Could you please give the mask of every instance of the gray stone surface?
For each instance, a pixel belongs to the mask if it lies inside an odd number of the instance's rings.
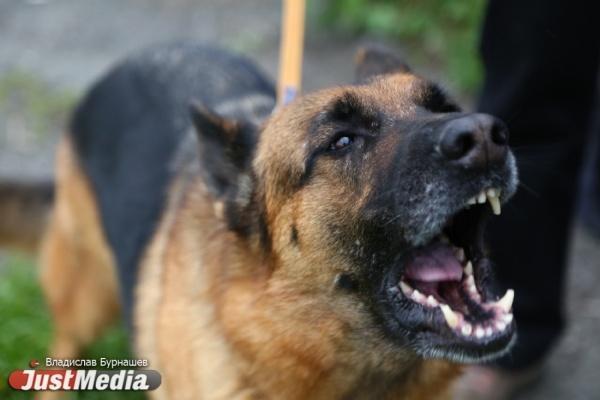
[[[150,44],[184,38],[220,44],[244,52],[256,60],[274,77],[277,70],[278,40],[280,9],[278,0],[146,0],[0,0],[0,83],[17,74],[22,87],[27,79],[48,90],[46,101],[52,103],[53,98],[68,94],[76,98],[116,60],[130,52]],[[600,399],[600,242],[586,234],[580,229],[576,229],[570,260],[567,306],[570,324],[564,338],[549,360],[544,381],[533,391],[522,395],[519,399]],[[41,115],[42,127],[34,129],[30,118],[38,111],[25,112],[14,105],[0,104],[0,176],[19,176],[32,179],[52,175],[53,148],[63,128],[66,116],[60,112]],[[306,90],[351,81],[352,71],[351,59],[358,41],[336,38],[315,28],[313,23],[309,28],[304,69]]]

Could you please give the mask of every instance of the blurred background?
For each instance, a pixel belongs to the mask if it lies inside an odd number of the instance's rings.
[[[54,148],[68,118],[71,109],[87,88],[117,60],[147,45],[184,38],[216,44],[242,52],[260,64],[272,77],[276,78],[279,44],[280,0],[0,0],[0,176],[35,180],[51,177],[53,170]],[[473,104],[482,80],[482,72],[477,48],[485,0],[377,0],[309,0],[304,66],[303,91],[352,81],[354,51],[363,42],[382,42],[404,54],[415,70],[440,82],[468,108]],[[552,355],[544,382],[533,391],[523,395],[522,399],[600,399],[600,349],[597,338],[600,327],[600,242],[578,225],[574,228],[567,282],[569,323],[565,336]],[[49,318],[37,283],[35,261],[24,255],[0,252],[0,399],[29,398],[7,389],[6,378],[11,370],[25,367],[31,358],[44,358],[51,335]],[[88,351],[87,357],[124,357],[128,351],[127,339],[121,327],[117,326]],[[76,398],[109,398],[105,392],[72,395]],[[113,394],[115,398],[141,398],[135,394]]]

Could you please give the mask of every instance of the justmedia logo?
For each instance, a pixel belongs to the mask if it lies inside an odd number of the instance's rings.
[[[126,369],[118,370],[71,369],[27,369],[13,371],[9,376],[8,383],[13,389],[21,391],[91,391],[146,391],[153,390],[159,387],[161,383],[161,376],[157,371],[153,370]],[[40,364],[35,360],[30,361],[30,367],[34,368]]]

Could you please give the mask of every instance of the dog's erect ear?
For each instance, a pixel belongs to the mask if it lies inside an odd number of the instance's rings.
[[[249,185],[250,164],[256,141],[256,127],[248,123],[232,120],[222,117],[211,111],[198,102],[192,102],[190,109],[192,120],[198,135],[201,169],[205,183],[212,194],[217,198],[229,200],[237,195],[240,190],[247,192],[250,188],[246,187],[240,188],[240,184]]]
[[[407,73],[411,71],[401,58],[390,50],[380,46],[371,45],[359,48],[356,54],[355,59],[356,68],[355,73],[355,78],[357,83],[363,83],[378,75],[397,73]]]

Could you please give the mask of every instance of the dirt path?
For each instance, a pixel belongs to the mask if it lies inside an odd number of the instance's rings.
[[[93,80],[99,76],[117,59],[149,44],[184,38],[219,44],[242,51],[256,60],[274,77],[277,65],[279,18],[279,0],[212,1],[188,0],[100,0],[0,0],[0,176],[20,176],[35,178],[51,175],[54,144],[63,128],[67,108]],[[574,236],[568,287],[568,307],[571,323],[564,339],[550,360],[546,380],[534,392],[523,395],[520,399],[600,399],[600,350],[598,335],[600,328],[600,244],[579,229]],[[352,72],[351,60],[357,41],[340,41],[323,33],[309,33],[305,62],[305,85],[306,90],[351,80]]]

